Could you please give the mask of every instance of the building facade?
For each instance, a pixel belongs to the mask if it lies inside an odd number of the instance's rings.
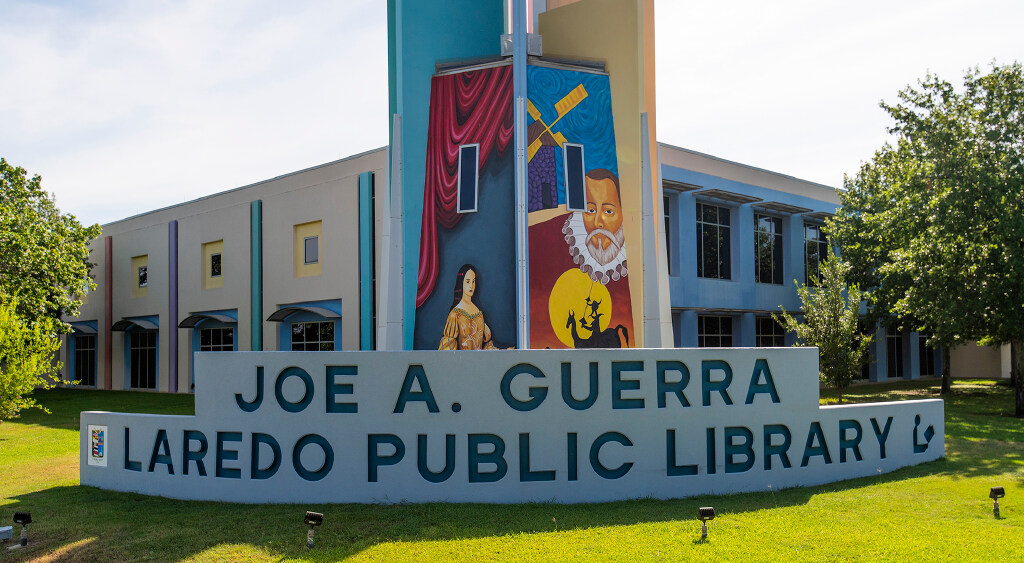
[[[92,273],[98,287],[86,296],[61,352],[65,378],[102,389],[140,389],[167,392],[189,392],[193,386],[192,352],[207,351],[371,349],[374,273],[380,249],[374,234],[381,217],[374,207],[374,192],[383,177],[386,150],[380,149],[266,181],[103,225],[101,236],[91,243]],[[369,326],[359,324],[368,317]]]
[[[101,236],[92,242],[93,275],[98,287],[87,295],[62,349],[63,378],[93,388],[188,392],[193,389],[193,352],[204,351],[291,350],[375,350],[384,209],[375,195],[386,183],[387,150],[379,149],[324,165],[103,225]],[[678,347],[740,347],[792,345],[796,339],[771,319],[780,306],[791,312],[801,308],[794,281],[806,283],[827,250],[822,228],[839,204],[836,189],[661,143],[659,148],[665,240],[674,345]],[[923,336],[913,332],[890,334],[879,328],[865,379],[876,381],[941,374],[941,354],[925,345]],[[987,358],[987,349],[970,349],[972,355]]]

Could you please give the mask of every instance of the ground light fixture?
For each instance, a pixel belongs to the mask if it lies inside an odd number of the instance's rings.
[[[20,546],[26,546],[28,541],[27,530],[27,525],[31,523],[32,519],[30,513],[26,512],[15,512],[13,519],[14,523],[22,526],[20,537]]]
[[[992,487],[990,490],[990,497],[994,503],[994,517],[998,519],[1000,517],[999,512],[999,504],[998,499],[1005,497],[1004,487],[1000,486],[998,487]]]
[[[310,511],[305,512],[304,523],[309,526],[306,547],[310,548],[314,547],[314,528],[322,524],[324,514]]]
[[[713,520],[715,517],[715,511],[713,507],[700,507],[698,510],[698,518],[702,523],[702,534],[701,539],[706,540],[708,530],[707,525],[707,521]]]

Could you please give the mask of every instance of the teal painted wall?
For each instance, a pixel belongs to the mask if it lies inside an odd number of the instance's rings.
[[[360,304],[359,308],[360,320],[360,350],[373,350],[375,341],[374,326],[375,293],[374,278],[375,262],[374,257],[375,247],[374,243],[375,239],[374,186],[375,181],[373,172],[364,172],[359,175],[359,254]]]
[[[419,253],[430,87],[430,78],[434,74],[436,62],[500,55],[500,39],[504,26],[501,0],[447,0],[442,3],[423,0],[388,0],[389,49],[389,132],[394,114],[402,115],[401,137],[403,182],[402,190],[403,236],[403,308],[405,319],[404,348],[412,348]]]
[[[251,272],[251,351],[263,351],[262,314],[262,200],[256,200],[251,203],[250,228]]]

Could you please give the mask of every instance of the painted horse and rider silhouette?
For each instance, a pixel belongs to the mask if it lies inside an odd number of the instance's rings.
[[[580,349],[593,348],[619,348],[628,347],[628,330],[621,323],[613,328],[600,329],[600,317],[604,315],[598,311],[601,301],[592,299],[588,295],[585,299],[584,317],[578,321],[580,328],[590,332],[590,336],[586,338],[580,337],[577,327],[577,322],[573,309],[569,310],[565,328],[570,329],[574,344],[574,348]],[[620,340],[620,330],[622,335]]]

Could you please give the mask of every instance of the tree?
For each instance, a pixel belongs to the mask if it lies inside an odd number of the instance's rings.
[[[51,361],[60,344],[56,319],[44,317],[31,324],[17,314],[17,301],[0,294],[0,421],[17,417],[20,410],[32,407],[42,408],[29,395],[35,388],[51,388],[61,365]]]
[[[0,293],[16,298],[19,317],[32,325],[45,318],[56,319],[58,332],[67,332],[70,328],[60,320],[63,315],[76,315],[81,302],[79,296],[95,286],[89,275],[90,267],[88,241],[100,235],[99,225],[83,227],[73,215],[61,213],[55,204],[53,197],[42,189],[39,175],[28,178],[25,169],[12,166],[0,157]]]
[[[895,136],[895,144],[885,144],[852,178],[846,177],[841,209],[833,225],[833,235],[855,272],[855,278],[869,293],[869,307],[876,315],[893,314],[935,334],[930,341],[946,346],[968,340],[1010,345],[1017,417],[1024,417],[1024,178],[1024,74],[1020,63],[993,67],[987,75],[975,68],[965,73],[962,89],[932,75],[898,92],[899,103],[880,105],[896,122],[888,131]]]
[[[850,266],[837,258],[830,245],[827,259],[819,265],[820,278],[814,288],[795,282],[804,312],[802,322],[782,308],[782,314],[772,316],[789,331],[795,332],[798,338],[798,345],[816,346],[819,350],[819,376],[822,383],[837,388],[841,404],[844,389],[859,375],[866,360],[873,337],[859,333],[858,324],[862,294],[857,285],[847,286],[846,279]]]
[[[50,388],[61,366],[52,358],[60,345],[59,334],[70,332],[70,326],[61,320],[62,315],[76,315],[81,302],[78,296],[95,287],[90,277],[88,241],[100,234],[99,225],[84,227],[72,215],[60,213],[52,196],[42,190],[40,176],[28,178],[24,168],[12,166],[0,157],[0,420],[15,417],[21,409],[38,405],[28,395],[36,388]]]

